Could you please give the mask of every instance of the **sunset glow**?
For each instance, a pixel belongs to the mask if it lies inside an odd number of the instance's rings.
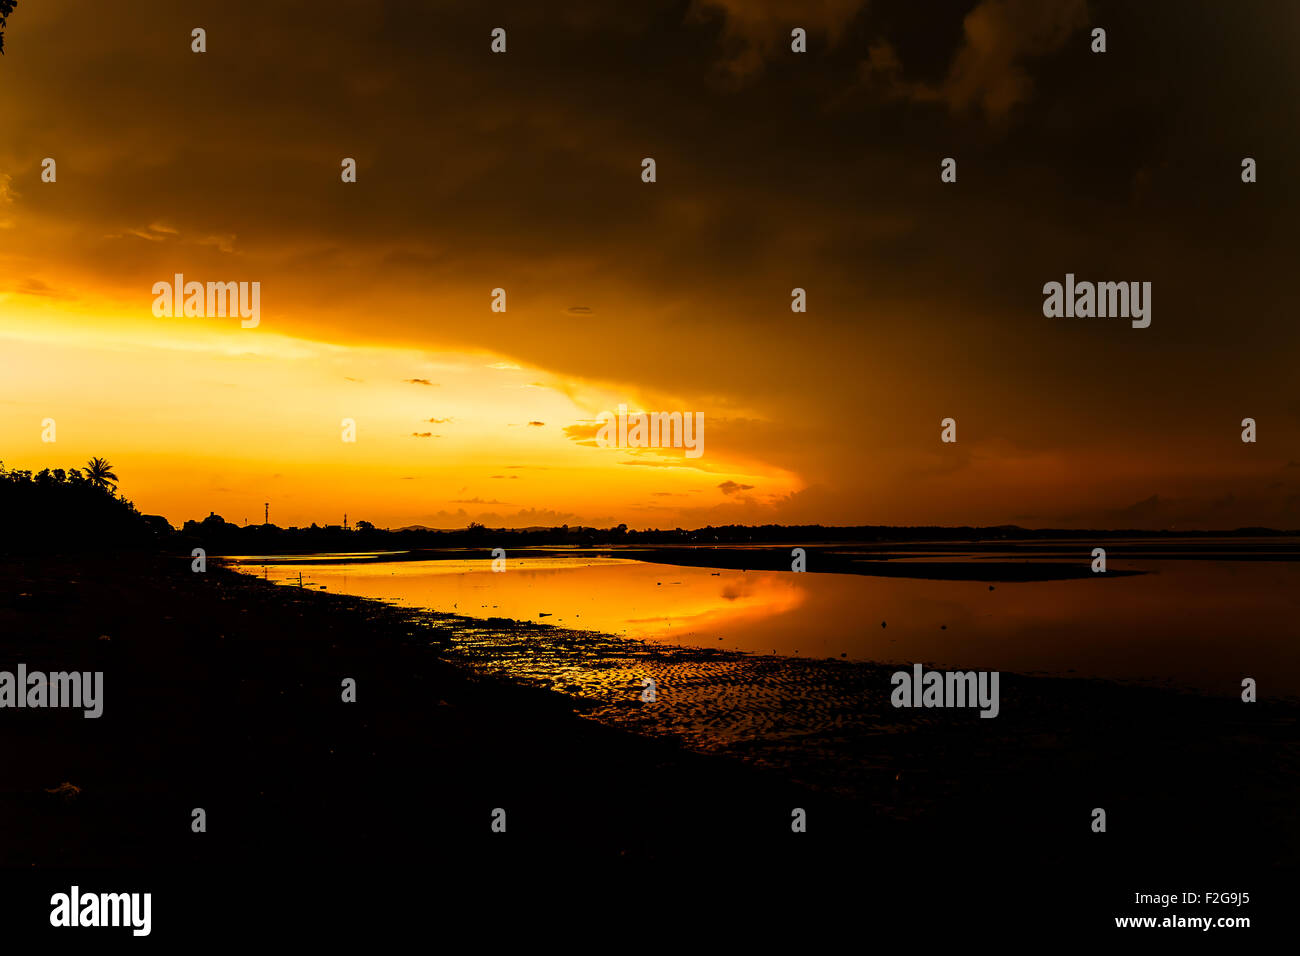
[[[738,53],[711,62],[690,47],[694,18],[655,55],[681,67],[647,84],[633,50],[582,41],[613,26],[597,9],[571,22],[521,21],[511,54],[495,59],[452,38],[439,15],[379,7],[348,32],[268,6],[210,12],[209,33],[243,38],[202,55],[153,41],[159,31],[188,36],[194,12],[157,2],[84,10],[33,2],[22,9],[26,50],[62,49],[63,58],[7,55],[0,91],[0,445],[7,468],[75,467],[94,454],[110,458],[139,509],[179,523],[215,510],[230,520],[302,524],[365,520],[389,527],[565,524],[690,527],[731,523],[1004,524],[1044,527],[1293,527],[1300,523],[1299,419],[1290,387],[1295,325],[1282,320],[1289,263],[1275,234],[1279,195],[1240,190],[1234,180],[1143,160],[1145,130],[1133,131],[1132,168],[1111,168],[1077,152],[1073,134],[1037,117],[1065,81],[1066,58],[1025,84],[1009,25],[986,10],[954,60],[965,64],[987,40],[1000,55],[934,89],[879,79],[909,66],[868,45],[856,79],[791,74],[761,37],[775,21],[740,4],[716,4]],[[1146,279],[1156,304],[1151,326],[1042,315],[1042,286],[1074,269],[1082,276]],[[707,451],[592,448],[584,424],[617,407],[703,413]],[[202,282],[259,282],[261,322],[244,329],[237,317],[153,316],[153,286],[178,274]],[[943,118],[986,156],[945,187],[936,172],[954,134],[944,128],[897,137],[875,135],[908,108]],[[1023,27],[1050,47],[1083,23],[1069,4]],[[1239,123],[1236,92],[1220,77],[1198,99],[1219,125]],[[820,12],[814,25],[839,50],[852,5]],[[801,128],[765,130],[762,116],[820,102]],[[1293,70],[1248,94],[1259,105],[1295,94]],[[1123,251],[1134,276],[1119,275],[1096,250]],[[938,426],[949,415],[960,423],[959,442],[941,445]],[[1261,442],[1242,444],[1239,421],[1258,420]],[[1241,134],[1260,153],[1282,130]],[[656,157],[657,182],[640,181],[641,157]],[[356,159],[357,182],[339,182],[343,158]],[[807,313],[791,313],[791,289],[806,290]],[[45,157],[58,160],[58,182],[41,181]],[[356,421],[357,442],[340,441],[342,419]],[[57,422],[57,443],[41,441],[44,419]],[[552,67],[579,58],[583,79]],[[508,309],[492,311],[493,289],[508,293]],[[1115,197],[1099,220],[1093,195]],[[1214,273],[1205,289],[1181,278]],[[1272,329],[1267,349],[1251,329]]]

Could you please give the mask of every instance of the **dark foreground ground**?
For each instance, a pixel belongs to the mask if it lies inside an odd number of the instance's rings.
[[[838,794],[803,788],[774,773],[580,718],[565,697],[480,676],[439,659],[440,618],[322,593],[280,588],[215,567],[196,575],[185,558],[0,559],[0,669],[104,671],[104,716],[94,721],[66,711],[0,709],[1,922],[11,934],[48,927],[49,896],[77,883],[87,891],[151,890],[156,938],[247,932],[260,922],[282,933],[363,933],[380,943],[404,928],[446,929],[464,920],[493,933],[533,908],[529,931],[560,942],[616,918],[628,942],[665,940],[700,918],[790,931],[806,941],[831,926],[867,934],[885,925],[922,934],[966,928],[975,936],[1014,937],[1028,927],[1072,935],[1113,929],[1115,915],[1170,915],[1171,909],[1134,904],[1134,893],[1250,892],[1250,905],[1175,907],[1176,915],[1251,916],[1261,926],[1289,899],[1297,870],[1299,749],[1294,705],[1210,700],[1081,683],[1059,696],[1022,677],[1016,693],[1060,702],[1037,706],[1030,725],[1004,707],[993,746],[975,717],[908,735],[907,774],[886,794]],[[848,740],[864,767],[897,764],[898,739]],[[942,798],[911,816],[896,811],[927,776],[943,779]],[[1092,808],[1107,809],[1107,833],[1091,832]],[[792,808],[807,811],[807,833],[791,833]],[[492,809],[506,809],[507,833],[491,832]],[[341,681],[357,680],[357,703],[341,702]],[[192,809],[207,813],[207,833],[191,832]]]

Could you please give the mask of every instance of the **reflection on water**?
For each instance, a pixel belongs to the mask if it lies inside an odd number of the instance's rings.
[[[304,585],[482,619],[510,618],[676,645],[797,657],[873,661],[1164,682],[1218,694],[1234,694],[1243,676],[1255,677],[1264,693],[1300,694],[1296,632],[1300,609],[1300,562],[1211,560],[1112,560],[1111,567],[1147,571],[1139,576],[997,584],[841,574],[717,570],[590,556],[530,558],[511,555],[506,572],[492,573],[490,558],[342,564],[317,556],[302,563],[263,567],[246,558],[244,569],[283,583]]]

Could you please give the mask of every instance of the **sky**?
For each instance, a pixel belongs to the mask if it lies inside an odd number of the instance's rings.
[[[0,458],[8,468],[73,467],[106,456],[136,507],[178,523],[216,511],[228,520],[300,525],[364,519],[384,527],[588,525],[673,528],[731,523],[920,524],[1146,528],[1300,527],[1300,415],[1295,286],[1299,6],[1269,2],[1212,4],[1007,0],[914,3],[880,0],[501,3],[139,2],[113,5],[22,0],[9,19],[0,66]],[[1082,280],[1152,282],[1152,322],[1043,316],[1043,286],[1070,273]],[[152,287],[179,272],[191,281],[259,281],[262,313],[255,329],[232,317],[154,316]],[[703,414],[704,449],[598,447],[591,423],[616,407]],[[1257,160],[1257,183],[1242,183],[1242,158]],[[793,28],[807,30],[807,53],[791,51]],[[956,159],[957,182],[940,181],[943,158]],[[340,181],[343,158],[356,159],[356,183]],[[1106,29],[1107,52],[1091,52],[1093,28]],[[940,441],[942,419],[956,420],[956,443]],[[791,312],[792,289],[806,290],[807,312]],[[193,28],[206,30],[206,53],[191,52]],[[506,29],[506,53],[490,51],[495,27]],[[1245,417],[1256,419],[1257,442],[1240,440]],[[56,160],[56,182],[41,181],[44,158]],[[656,181],[642,181],[643,158],[656,160]]]

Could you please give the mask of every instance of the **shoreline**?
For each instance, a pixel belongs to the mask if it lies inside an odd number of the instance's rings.
[[[447,616],[392,607],[361,598],[282,587],[211,565],[205,575],[191,574],[188,558],[126,555],[109,562],[98,559],[0,559],[0,571],[17,586],[0,607],[0,658],[46,669],[103,670],[105,713],[92,722],[62,711],[0,710],[11,743],[9,775],[0,791],[0,812],[26,824],[0,850],[0,866],[142,866],[181,862],[232,862],[251,852],[315,859],[319,834],[343,831],[362,838],[352,851],[365,860],[378,851],[367,844],[399,823],[387,818],[407,787],[422,795],[419,812],[461,821],[441,838],[472,854],[490,834],[487,814],[497,805],[563,820],[567,800],[585,804],[603,794],[609,812],[624,794],[672,807],[674,792],[706,788],[790,804],[803,790],[746,766],[686,751],[670,741],[635,736],[585,719],[561,696],[469,671],[438,657]],[[596,825],[570,838],[585,853],[616,856],[628,832]],[[644,845],[671,840],[676,813],[670,813],[637,837]],[[191,808],[205,807],[216,841],[190,832]],[[342,703],[340,686],[346,676],[357,680],[357,703]],[[551,783],[557,772],[569,782],[559,793]]]
[[[11,743],[10,773],[0,793],[0,811],[20,824],[0,854],[1,867],[232,865],[255,858],[274,865],[385,863],[424,853],[465,863],[516,860],[540,852],[582,867],[618,860],[689,861],[723,854],[827,866],[857,856],[983,847],[1012,880],[1043,868],[1100,880],[1118,866],[1140,871],[1234,873],[1247,863],[1260,873],[1297,864],[1297,708],[1283,701],[1239,702],[1092,680],[1003,674],[1001,715],[990,721],[968,711],[894,711],[886,702],[885,665],[809,660],[796,664],[753,655],[640,645],[542,625],[484,622],[263,581],[213,564],[205,575],[190,573],[188,557],[1,559],[0,571],[20,586],[0,602],[0,662],[105,671],[105,714],[92,722],[65,713],[0,711]],[[651,715],[630,691],[619,700],[586,701],[491,674],[493,658],[539,656],[538,637],[579,659],[616,669],[620,652],[638,667],[663,668],[666,707]],[[724,746],[701,745],[680,715],[725,723],[736,695],[757,702],[762,733],[733,735]],[[1105,806],[1115,823],[1101,856],[1086,818],[1090,807]],[[820,838],[791,844],[790,808],[805,808]],[[493,843],[488,814],[506,807],[512,840]],[[450,630],[477,631],[481,643],[456,651]],[[820,719],[812,733],[790,724],[790,713],[815,713]],[[210,833],[190,832],[193,807],[206,809]],[[357,680],[357,703],[340,701],[342,678]],[[783,692],[792,680],[800,689],[793,712]],[[1217,815],[1212,833],[1199,822],[1207,811]]]
[[[478,618],[448,612],[410,609],[415,613],[430,614],[456,635],[445,657],[480,673],[557,695],[578,713],[641,738],[673,740],[693,750],[775,771],[779,778],[843,797],[874,814],[904,821],[916,805],[962,800],[959,777],[931,765],[937,749],[952,751],[954,740],[997,751],[996,759],[1010,772],[1031,776],[1035,770],[1018,764],[1014,753],[1022,726],[999,732],[1007,723],[971,721],[974,713],[893,710],[884,703],[882,691],[898,664],[798,657],[646,641],[550,623],[504,618]],[[1067,736],[1087,750],[1091,762],[1128,735],[1133,721],[1172,723],[1214,734],[1217,722],[1240,728],[1237,696],[1217,697],[1196,690],[1093,677],[1003,672],[1003,688],[1043,751],[1053,750],[1046,738]],[[725,704],[710,712],[708,701],[734,695],[739,687],[760,698],[780,700],[764,718],[800,736],[801,746],[793,755],[780,741],[753,732],[742,713],[727,734],[701,733],[696,725],[702,720],[716,728],[740,710]],[[635,702],[638,674],[653,673],[662,686],[686,668],[692,692],[681,696],[685,719],[665,707],[641,708]],[[589,666],[596,657],[600,673],[628,674],[629,681],[613,681],[593,695],[562,686],[575,669]],[[868,774],[844,776],[842,761],[827,760],[829,749],[818,742],[829,730],[836,746],[845,744],[844,733],[861,734],[848,748],[851,756],[871,765]],[[772,687],[815,686],[820,719],[792,724],[781,711],[789,707],[807,715],[808,695],[773,694]],[[1294,733],[1300,713],[1300,697],[1275,695],[1267,704],[1272,714]],[[1167,761],[1188,747],[1181,733],[1159,740]],[[1096,729],[1076,717],[1091,708],[1110,714]],[[1134,746],[1120,749],[1135,769],[1147,759]],[[528,674],[503,663],[508,658],[526,661]],[[714,557],[713,548],[687,549],[693,557]],[[879,748],[864,754],[864,738]],[[724,549],[740,556],[753,550]],[[898,741],[921,741],[914,749]],[[725,566],[697,560],[697,566]],[[975,766],[959,770],[976,776]]]

